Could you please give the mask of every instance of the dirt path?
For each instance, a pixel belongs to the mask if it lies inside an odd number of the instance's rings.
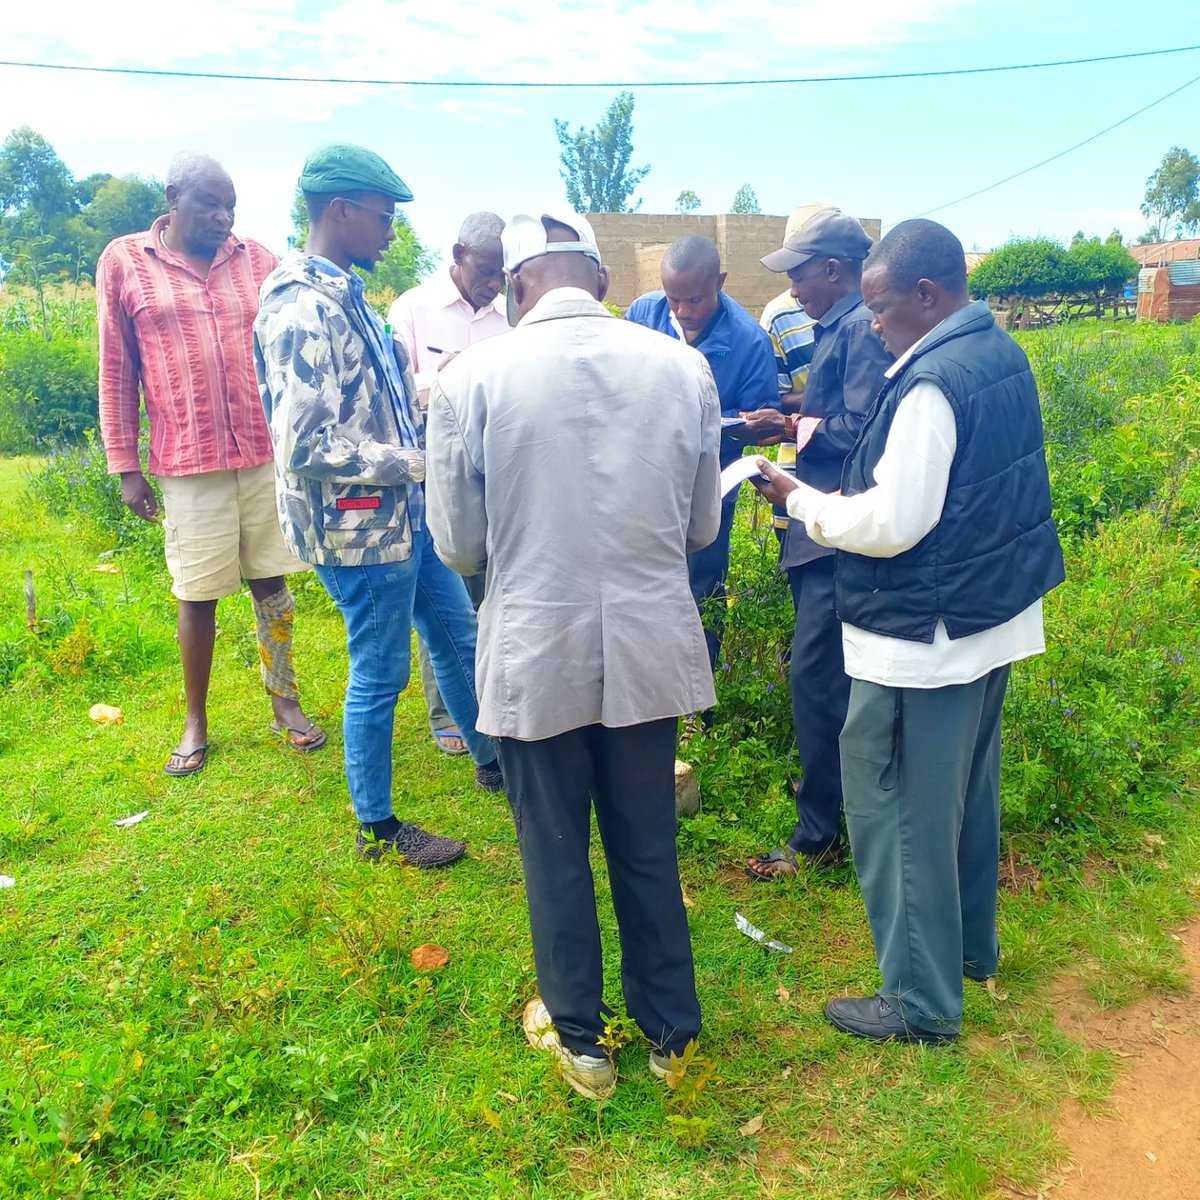
[[[1073,1163],[1064,1171],[1062,1183],[1047,1193],[1048,1200],[1198,1200],[1200,1196],[1200,920],[1195,920],[1178,932],[1188,959],[1191,995],[1154,996],[1125,1009],[1098,1012],[1080,997],[1066,997],[1062,1023],[1068,1033],[1093,1047],[1107,1049],[1128,1059],[1110,1100],[1111,1114],[1093,1119],[1072,1100],[1057,1130],[1071,1152]]]

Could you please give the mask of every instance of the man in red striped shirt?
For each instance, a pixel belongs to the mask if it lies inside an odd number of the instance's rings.
[[[282,576],[305,568],[283,543],[276,512],[272,446],[254,375],[252,337],[261,283],[277,264],[274,256],[258,243],[232,235],[236,194],[228,174],[208,156],[184,155],[172,162],[166,192],[170,213],[156,220],[149,231],[115,239],[100,256],[96,277],[100,351],[99,402],[101,432],[111,473],[120,474],[123,502],[142,520],[157,521],[160,505],[139,461],[140,391],[150,428],[149,473],[157,478],[163,497],[166,558],[178,604],[178,627],[187,705],[183,735],[163,768],[169,775],[191,775],[204,768],[209,747],[206,704],[213,656],[216,600],[238,592],[244,577],[253,597],[264,684],[271,698],[275,729],[297,750],[318,750],[328,738],[301,710],[292,659],[293,600]]]

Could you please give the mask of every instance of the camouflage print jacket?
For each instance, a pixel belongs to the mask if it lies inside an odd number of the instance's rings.
[[[254,325],[255,364],[261,397],[274,447],[278,515],[286,543],[302,560],[322,566],[372,565],[405,560],[412,554],[412,525],[421,521],[422,495],[419,485],[425,478],[423,431],[408,353],[402,341],[395,342],[411,419],[421,447],[405,447],[382,367],[371,350],[351,293],[351,281],[320,259],[297,253],[286,258],[262,284],[260,310]]]

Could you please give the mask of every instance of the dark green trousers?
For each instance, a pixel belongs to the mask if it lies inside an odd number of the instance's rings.
[[[962,974],[989,975],[996,971],[999,950],[996,921],[999,857],[1000,718],[1010,668],[1005,666],[970,684],[933,689],[891,688],[853,680],[848,713],[840,740],[845,815],[858,879],[863,894],[883,982],[880,993],[896,1007],[909,1025],[930,1031],[956,1033],[962,1020]]]

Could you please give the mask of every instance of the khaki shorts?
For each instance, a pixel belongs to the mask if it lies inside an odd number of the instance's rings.
[[[216,600],[239,592],[242,580],[268,579],[308,568],[286,548],[278,523],[273,465],[156,479],[163,494],[165,558],[172,579],[174,596],[185,601]]]

